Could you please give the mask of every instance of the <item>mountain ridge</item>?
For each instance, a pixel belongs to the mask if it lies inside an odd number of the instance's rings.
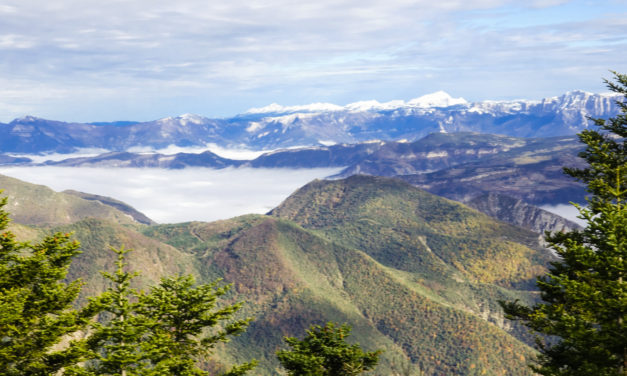
[[[269,107],[270,113],[260,111],[242,114],[229,118],[214,119],[191,114],[142,122],[118,122],[110,126],[85,123],[68,123],[29,116],[0,125],[0,151],[14,153],[71,152],[81,148],[102,148],[112,151],[125,151],[132,147],[164,148],[170,145],[185,146],[205,146],[210,143],[231,147],[244,147],[255,150],[263,150],[288,147],[362,142],[375,139],[384,140],[416,140],[432,132],[457,132],[468,131],[499,134],[520,137],[540,137],[571,135],[589,126],[588,116],[606,118],[618,114],[617,96],[574,91],[558,96],[536,101],[488,101],[469,103],[442,93],[418,98],[413,102],[397,101],[356,105],[352,108],[333,105],[299,106],[285,107],[278,105]]]

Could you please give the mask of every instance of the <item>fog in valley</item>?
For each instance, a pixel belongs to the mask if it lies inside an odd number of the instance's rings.
[[[279,204],[294,191],[312,180],[329,176],[338,173],[342,168],[294,169],[269,169],[231,168],[218,170],[205,168],[190,168],[178,170],[126,168],[97,168],[49,167],[1,167],[0,173],[31,183],[46,185],[56,191],[71,189],[94,194],[109,196],[127,203],[159,223],[173,223],[189,221],[212,221],[252,213],[264,214]]]

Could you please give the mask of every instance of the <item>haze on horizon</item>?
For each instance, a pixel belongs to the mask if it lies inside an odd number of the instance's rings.
[[[30,0],[5,0],[0,7],[0,122],[26,115],[69,121],[151,120],[190,112],[210,117],[230,116],[275,102],[285,106],[325,101],[342,105],[363,100],[406,100],[440,90],[471,101],[490,99],[539,99],[578,89],[594,92],[606,91],[601,78],[612,75],[607,70],[627,71],[624,55],[627,45],[627,5],[624,1],[554,0],[513,1],[509,0],[392,0],[388,1],[348,0],[333,1],[237,0],[227,2],[143,0],[131,1],[57,0],[49,2]]]

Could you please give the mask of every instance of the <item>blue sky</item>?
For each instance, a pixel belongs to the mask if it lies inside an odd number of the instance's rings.
[[[98,0],[12,0],[0,2],[0,122],[28,114],[66,121],[149,120],[191,112],[210,117],[226,117],[275,102],[286,105],[326,102],[341,104],[372,99],[383,101],[413,98],[439,90],[469,100],[530,98],[537,99],[576,89],[598,92],[606,91],[601,77],[610,77],[609,69],[627,73],[627,1],[507,0],[327,0],[307,1],[287,0]]]

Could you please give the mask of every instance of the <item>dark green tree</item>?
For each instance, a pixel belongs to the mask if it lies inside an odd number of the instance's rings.
[[[102,272],[103,276],[112,283],[101,297],[102,311],[99,320],[92,324],[87,342],[88,347],[91,351],[91,358],[81,367],[73,367],[66,372],[70,375],[107,375],[124,376],[141,375],[149,369],[149,363],[146,355],[142,350],[143,340],[147,335],[150,322],[144,317],[140,317],[136,312],[139,306],[138,299],[139,293],[131,287],[131,281],[138,273],[131,273],[125,270],[125,256],[130,250],[122,249],[112,249],[117,254],[116,269],[114,273]]]
[[[350,345],[344,340],[350,335],[351,327],[345,324],[338,327],[333,323],[329,322],[324,327],[317,325],[311,326],[303,340],[292,337],[285,337],[285,342],[293,349],[289,350],[281,350],[277,352],[278,360],[287,371],[289,375],[298,376],[342,376],[357,375],[372,369],[376,366],[381,351],[364,352],[358,344]]]
[[[229,319],[241,308],[241,303],[217,307],[218,298],[229,292],[230,285],[218,287],[219,281],[195,286],[194,277],[186,276],[163,278],[158,286],[151,287],[150,293],[140,296],[138,314],[151,324],[144,348],[154,368],[165,375],[195,376],[209,374],[195,365],[198,359],[209,354],[216,344],[229,341],[229,337],[243,332],[251,319],[242,319],[233,321],[221,326],[219,325]],[[257,364],[253,361],[232,368],[226,375],[232,376],[243,375]]]
[[[79,333],[99,311],[99,304],[92,300],[83,309],[73,309],[72,306],[78,295],[81,285],[80,281],[64,282],[71,260],[80,253],[78,242],[72,241],[69,234],[57,233],[47,237],[38,244],[17,242],[13,233],[7,230],[9,219],[8,214],[3,209],[7,201],[6,196],[0,200],[0,375],[51,375],[64,368],[80,362],[86,353],[84,340],[70,340],[72,335]],[[66,345],[59,345],[64,340]]]
[[[583,230],[547,235],[548,242],[559,256],[559,260],[551,264],[548,274],[539,278],[537,284],[541,294],[541,301],[530,308],[515,302],[502,304],[508,318],[518,320],[543,336],[537,340],[540,355],[532,368],[542,375],[592,375],[596,376],[627,375],[627,251],[627,152],[625,142],[627,135],[627,104],[619,99],[621,114],[608,120],[593,119],[598,128],[585,130],[579,134],[579,139],[587,146],[580,156],[589,163],[586,169],[565,169],[566,173],[586,183],[589,194],[587,207],[578,207],[581,218],[587,222]],[[627,97],[627,76],[614,72],[615,82],[605,81],[610,89]]]
[[[139,292],[131,287],[131,281],[137,274],[126,271],[125,257],[129,250],[113,250],[118,256],[115,273],[102,273],[113,285],[102,295],[103,314],[99,321],[93,324],[90,335],[87,340],[92,355],[84,366],[68,369],[67,374],[78,376],[106,375],[117,376],[200,376],[209,374],[196,365],[198,360],[210,353],[217,343],[229,341],[229,337],[243,332],[251,319],[237,320],[224,324],[241,308],[241,304],[226,305],[220,308],[216,308],[219,297],[227,293],[230,286],[218,287],[219,281],[195,286],[193,277],[189,276],[163,278],[159,285],[151,287],[149,293]],[[231,368],[224,376],[242,376],[256,365],[254,361]]]

